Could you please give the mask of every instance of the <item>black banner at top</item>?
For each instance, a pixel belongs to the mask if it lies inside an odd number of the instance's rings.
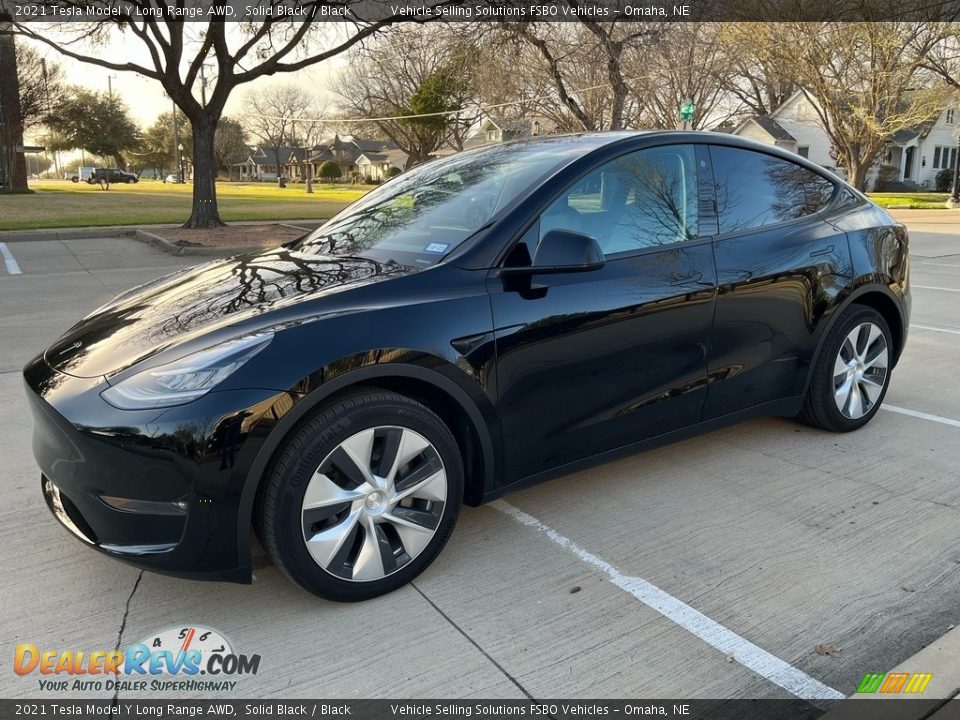
[[[508,22],[572,22],[587,20],[627,22],[744,21],[776,22],[791,21],[813,22],[820,21],[960,21],[960,0],[178,0],[0,0],[0,20],[28,23],[155,21],[176,20],[190,22],[248,22],[279,21],[301,23],[307,21],[364,23],[385,21]]]

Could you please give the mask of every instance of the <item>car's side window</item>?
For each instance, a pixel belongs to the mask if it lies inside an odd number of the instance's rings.
[[[618,158],[598,168],[566,191],[541,215],[539,230],[540,240],[551,229],[564,229],[594,236],[606,256],[687,241],[698,236],[698,214],[697,165],[694,145],[672,145],[641,150]]]
[[[724,146],[712,146],[710,150],[715,181],[720,233],[736,232],[792,220],[817,212],[829,202],[835,189],[834,184],[816,173],[792,162],[759,152]]]

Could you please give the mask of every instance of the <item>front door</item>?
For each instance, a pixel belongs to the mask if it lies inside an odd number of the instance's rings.
[[[503,484],[589,456],[698,422],[706,391],[706,356],[713,313],[715,274],[711,245],[698,234],[698,169],[693,145],[650,148],[625,155],[589,173],[554,200],[511,257],[535,257],[537,243],[550,229],[566,229],[594,236],[605,253],[606,266],[591,272],[533,276],[537,292],[516,291],[494,274],[489,284],[496,334],[498,387],[504,454]]]

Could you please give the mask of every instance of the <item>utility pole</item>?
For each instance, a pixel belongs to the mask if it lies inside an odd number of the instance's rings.
[[[202,63],[200,67],[201,90],[202,104],[205,107],[207,103],[206,94],[207,81],[205,73],[206,63]]]
[[[112,74],[108,74],[107,78],[108,82],[108,96],[112,104],[113,98],[112,83],[112,79],[117,76]]]
[[[177,183],[183,183],[184,181],[182,170],[180,150],[181,145],[179,137],[179,123],[176,103],[172,101],[174,139],[173,137],[175,157],[177,172]]]
[[[946,207],[951,208],[955,208],[960,207],[960,127],[953,132],[958,144],[956,152],[957,154],[957,159],[953,166],[953,176],[951,193],[946,203]]]
[[[49,80],[46,58],[41,58],[42,75],[44,87],[45,100],[47,115],[51,115],[51,108],[48,78]],[[49,147],[52,143],[52,137],[48,126],[47,142],[47,146],[46,150],[47,154],[51,156],[55,174],[59,180],[61,175],[56,151],[50,151]]]

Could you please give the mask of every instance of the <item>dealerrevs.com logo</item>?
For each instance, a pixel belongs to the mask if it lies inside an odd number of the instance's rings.
[[[259,654],[237,654],[230,643],[219,631],[198,626],[171,627],[123,649],[84,651],[42,649],[33,644],[26,643],[15,646],[14,671],[19,676],[38,675],[39,689],[46,692],[107,691],[232,691],[237,687],[239,676],[254,675],[259,671],[261,658]]]

